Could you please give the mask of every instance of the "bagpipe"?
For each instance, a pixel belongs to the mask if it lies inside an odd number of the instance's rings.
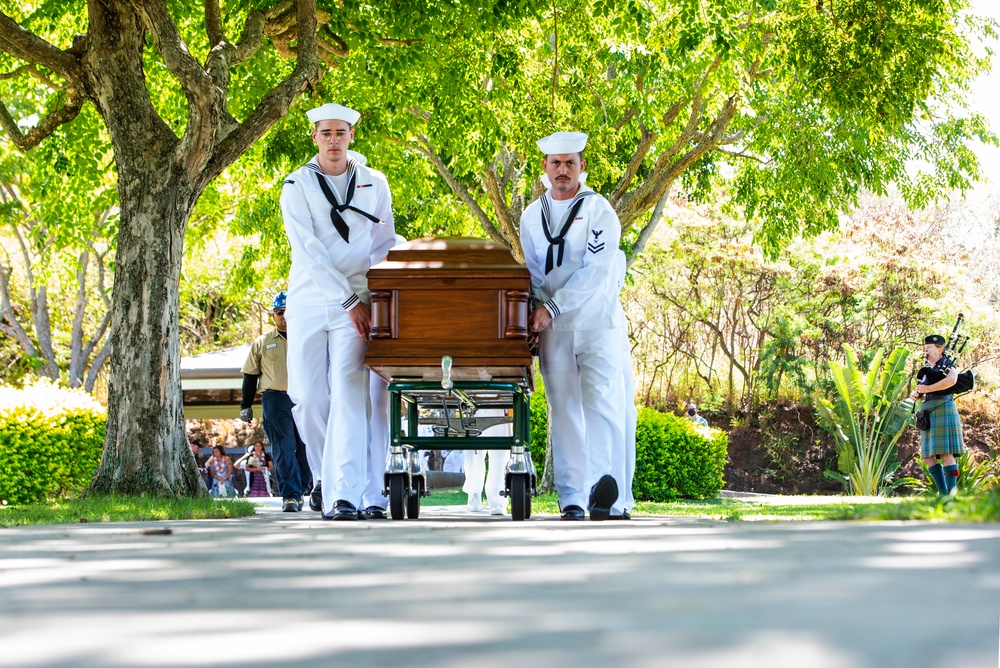
[[[933,365],[932,370],[945,375],[953,368],[957,367],[958,358],[963,352],[969,341],[969,336],[961,333],[961,329],[964,319],[964,314],[960,313],[949,337],[946,342],[942,357]],[[955,397],[973,390],[975,386],[975,378],[971,368],[959,373],[956,383],[953,387]]]

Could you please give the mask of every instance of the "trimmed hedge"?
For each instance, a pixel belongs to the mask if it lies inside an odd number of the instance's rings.
[[[728,444],[728,435],[723,430],[698,428],[685,418],[644,408],[639,411],[636,435],[636,470],[633,489],[636,500],[668,501],[680,498],[699,499],[717,497],[723,485],[723,473]]]
[[[535,383],[535,389],[530,398],[530,438],[529,445],[533,462],[540,482],[544,471],[548,424],[547,423],[547,400],[544,385],[541,374],[536,374]]]
[[[102,454],[106,425],[106,410],[92,397],[83,391],[61,388],[45,379],[23,389],[0,387],[0,500],[15,504],[39,502],[79,491],[91,481]]]
[[[722,470],[726,463],[726,451],[729,446],[729,435],[720,429],[698,429],[687,419],[648,408],[639,410],[639,423],[635,431],[635,478],[631,490],[639,501],[671,501],[675,499],[707,499],[717,497],[722,487]],[[540,374],[535,381],[535,391],[531,396],[531,458],[540,477],[545,467],[545,444],[548,428],[548,405],[545,398],[545,390]]]

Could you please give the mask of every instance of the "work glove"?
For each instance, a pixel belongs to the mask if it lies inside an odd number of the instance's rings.
[[[252,406],[247,408],[241,409],[240,414],[240,419],[246,423],[250,423],[253,419],[253,415]]]

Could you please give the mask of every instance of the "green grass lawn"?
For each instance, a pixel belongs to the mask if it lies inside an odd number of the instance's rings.
[[[749,500],[726,498],[664,502],[637,502],[633,517],[652,516],[672,516],[734,521],[804,521],[835,520],[931,520],[985,522],[1000,521],[1000,489],[977,497],[940,498],[936,496],[897,498],[851,497],[841,496],[778,496]],[[468,496],[459,489],[436,490],[422,500],[422,505],[452,506],[465,504]],[[544,494],[532,500],[532,514],[559,514],[556,494]]]
[[[256,507],[253,503],[241,500],[189,499],[174,499],[150,497],[130,497],[109,496],[59,500],[48,503],[40,503],[0,507],[0,527],[27,525],[102,522],[195,519],[221,519],[250,516],[254,514]]]
[[[985,522],[1000,522],[1000,487],[976,497],[941,498],[929,496],[885,499],[836,496],[775,496],[749,500],[725,498],[692,501],[686,500],[662,503],[638,502],[632,516],[672,516],[733,521],[905,520],[923,520]],[[109,496],[59,500],[54,502],[0,507],[0,527],[27,525],[193,519],[226,519],[253,515],[257,506],[245,500],[178,499]],[[422,500],[423,506],[465,506],[468,496],[458,488],[436,490]],[[544,494],[532,500],[533,515],[557,515],[558,506],[555,494]]]

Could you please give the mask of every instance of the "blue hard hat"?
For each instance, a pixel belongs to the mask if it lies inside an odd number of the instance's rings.
[[[275,297],[272,303],[272,310],[279,309],[284,309],[286,306],[286,296],[287,296],[285,291],[280,291]]]

